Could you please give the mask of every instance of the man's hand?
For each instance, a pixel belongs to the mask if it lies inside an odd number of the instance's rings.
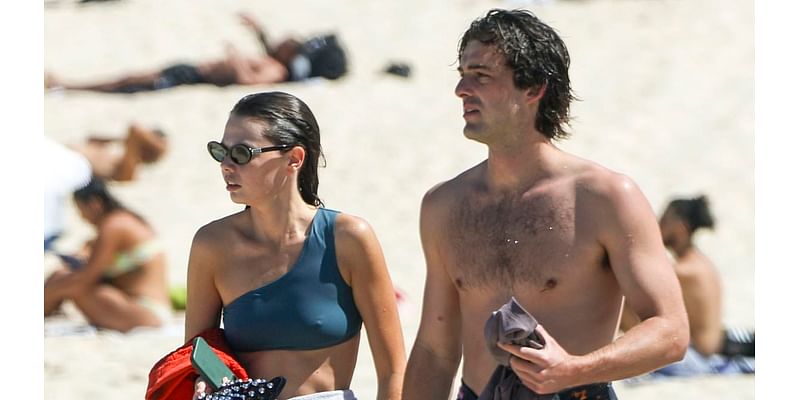
[[[539,350],[529,347],[497,343],[500,348],[512,354],[510,362],[512,368],[525,386],[539,394],[546,394],[555,393],[574,386],[578,385],[573,362],[577,357],[566,352],[542,326],[538,325],[535,330],[544,338],[545,347]]]

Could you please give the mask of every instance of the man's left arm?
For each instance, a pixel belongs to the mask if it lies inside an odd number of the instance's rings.
[[[520,358],[512,357],[512,368],[526,385],[538,393],[553,393],[567,388],[585,384],[618,380],[644,373],[682,359],[689,342],[689,327],[680,287],[674,271],[669,264],[654,213],[645,197],[635,183],[626,177],[615,174],[604,183],[596,204],[605,212],[593,212],[602,228],[598,239],[607,252],[610,263],[627,305],[638,315],[641,321],[612,343],[585,355],[570,355],[541,326],[537,328],[544,337],[546,345],[543,350],[514,346],[501,346]]]

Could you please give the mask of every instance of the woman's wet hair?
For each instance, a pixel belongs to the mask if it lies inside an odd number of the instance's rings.
[[[708,201],[706,195],[702,195],[698,197],[687,199],[673,199],[669,204],[666,210],[672,210],[687,226],[691,235],[694,231],[700,228],[705,228],[714,229],[714,219],[710,211]]]
[[[540,20],[528,10],[507,10],[493,9],[488,12],[486,16],[475,20],[461,38],[459,44],[458,56],[460,60],[466,47],[470,41],[475,40],[485,45],[493,45],[503,54],[509,67],[513,70],[513,80],[516,87],[521,89],[536,88],[546,84],[545,92],[540,101],[535,127],[550,139],[562,139],[570,136],[565,126],[569,125],[569,109],[571,101],[576,99],[571,89],[568,72],[570,59],[566,46],[555,30]]]
[[[265,128],[261,134],[276,145],[302,146],[306,152],[306,156],[298,176],[298,188],[303,199],[308,204],[319,207],[324,205],[317,193],[319,184],[318,174],[317,170],[320,157],[324,158],[321,148],[319,125],[309,107],[300,99],[287,93],[275,91],[247,95],[238,101],[231,111],[231,114],[242,117],[253,118],[264,122]]]

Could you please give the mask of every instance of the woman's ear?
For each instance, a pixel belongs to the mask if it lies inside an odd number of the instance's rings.
[[[297,172],[302,166],[305,160],[306,152],[304,148],[300,146],[295,146],[287,153],[289,161],[288,166],[290,172]]]

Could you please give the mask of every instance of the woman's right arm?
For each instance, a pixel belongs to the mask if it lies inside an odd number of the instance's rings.
[[[216,286],[214,272],[219,260],[223,259],[219,247],[214,245],[219,242],[215,238],[213,227],[206,225],[198,230],[193,239],[189,258],[187,276],[187,303],[185,317],[185,342],[208,328],[219,327],[222,307],[222,301]]]

